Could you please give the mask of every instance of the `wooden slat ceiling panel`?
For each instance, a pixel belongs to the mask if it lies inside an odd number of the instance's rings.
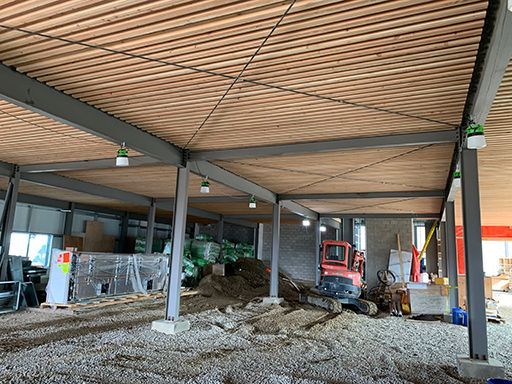
[[[431,146],[353,150],[325,153],[264,158],[217,161],[217,165],[236,173],[278,193],[324,193],[386,191],[395,191],[444,189],[449,169],[450,160],[453,153],[453,144]]]
[[[487,1],[404,1],[330,1],[298,0],[241,77],[245,80],[253,80],[306,93],[302,94],[246,82],[237,84],[188,147],[192,149],[210,149],[339,138],[352,136],[440,129],[459,123],[478,44]],[[181,146],[185,146],[232,81],[221,76],[196,72],[168,64],[172,62],[234,76],[238,74],[291,3],[287,1],[155,1],[48,1],[6,6],[0,16],[1,23],[104,47],[118,52],[107,51],[15,31],[1,31],[0,59],[24,72]],[[406,117],[342,104],[334,100],[319,99],[314,96],[342,99],[421,117]]]
[[[485,124],[485,134],[487,142],[487,147],[478,151],[481,212],[483,225],[497,225],[512,226],[512,200],[510,192],[512,189],[512,67],[512,61],[509,65]],[[460,195],[456,203],[458,224],[462,225],[461,200]]]
[[[259,201],[257,203],[257,209],[250,209],[248,206],[248,199],[243,200],[233,200],[228,203],[223,202],[215,203],[207,202],[209,203],[195,203],[191,202],[190,206],[198,208],[225,215],[232,215],[255,214],[272,214],[272,208],[271,204]],[[286,213],[283,209],[283,214]]]
[[[440,212],[442,200],[441,198],[394,198],[390,199],[352,199],[320,201],[312,200],[296,201],[320,213],[329,213],[348,214],[357,213],[361,214],[366,213],[393,213],[398,214],[411,213],[435,213]]]
[[[111,156],[114,161],[118,146],[105,140],[14,105],[0,99],[0,160],[21,165],[39,163],[102,159]],[[134,151],[130,151],[130,155],[139,155]]]
[[[131,192],[155,198],[161,198],[172,197],[175,195],[176,181],[176,168],[171,166],[159,165],[145,166],[91,170],[61,172],[60,174],[64,176]],[[207,196],[240,196],[242,193],[210,180],[210,194]],[[201,177],[191,174],[189,181],[189,196],[206,196],[200,193],[200,187]]]

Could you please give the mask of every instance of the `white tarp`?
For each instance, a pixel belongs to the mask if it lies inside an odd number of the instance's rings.
[[[399,254],[398,250],[391,249],[390,253],[388,269],[393,272],[396,277],[396,283],[402,283]],[[409,282],[411,277],[412,257],[412,253],[405,251],[401,251],[402,260],[404,276],[404,282]]]

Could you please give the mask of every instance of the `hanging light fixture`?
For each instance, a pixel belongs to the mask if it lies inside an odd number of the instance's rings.
[[[249,200],[249,208],[254,209],[256,209],[257,205],[255,196],[253,195],[252,194]]]
[[[457,170],[453,172],[453,179],[452,184],[454,188],[460,188],[461,184],[461,174],[459,170]]]
[[[484,133],[484,126],[480,124],[472,123],[466,128],[467,140],[466,144],[468,149],[481,149],[486,147],[486,141]]]
[[[305,227],[309,227],[311,223],[309,219],[305,219],[302,221],[302,225]]]
[[[124,141],[119,149],[118,148],[116,159],[116,166],[119,167],[124,167],[129,166],[128,150],[126,147]]]
[[[210,187],[209,189],[210,184],[208,180],[208,176],[207,176],[201,181],[200,188],[200,193],[208,194],[210,191]]]
[[[325,225],[321,225],[320,228],[320,232],[322,232],[322,233],[327,231],[327,227]]]

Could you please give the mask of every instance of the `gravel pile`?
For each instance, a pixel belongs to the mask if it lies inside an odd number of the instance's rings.
[[[376,319],[345,311],[337,316],[320,310],[293,304],[269,308],[256,301],[245,304],[234,304],[185,315],[192,325],[192,331],[172,336],[150,331],[150,321],[163,316],[163,302],[140,305],[136,303],[104,311],[75,316],[37,311],[26,311],[0,317],[0,383],[214,383],[223,384],[246,383],[298,383],[302,384],[377,383],[484,383],[458,378],[455,366],[455,356],[468,350],[466,328],[445,323],[413,321],[391,317]],[[491,353],[507,365],[507,374],[512,378],[512,324],[503,325],[489,324]],[[194,306],[193,297],[182,301],[186,309]],[[512,310],[502,312],[512,322]]]

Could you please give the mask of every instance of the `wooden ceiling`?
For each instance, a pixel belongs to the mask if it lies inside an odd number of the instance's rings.
[[[0,14],[0,60],[5,64],[172,143],[191,150],[219,149],[453,129],[460,123],[481,34],[487,0],[347,1],[303,0],[292,1],[170,0],[5,1]],[[402,191],[444,188],[453,147],[449,145],[433,145],[238,160],[218,161],[218,165],[277,192],[304,193]],[[1,101],[0,112],[0,160],[21,164],[111,158],[120,143],[110,143]],[[165,165],[119,169],[66,172],[62,175],[154,197],[171,197],[174,193],[175,170]],[[441,208],[437,198],[367,206],[365,213],[424,212]],[[320,211],[352,209],[361,214],[360,206],[370,202],[307,201],[303,204]],[[212,182],[212,195],[234,196],[241,193]],[[198,196],[199,177],[191,178],[190,196]],[[243,212],[227,204],[221,210],[213,203],[210,209],[217,212]]]

